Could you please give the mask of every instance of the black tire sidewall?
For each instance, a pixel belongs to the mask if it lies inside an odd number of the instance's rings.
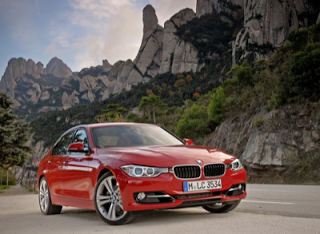
[[[204,209],[212,213],[226,213],[233,210],[234,209],[240,204],[240,200],[237,201],[232,203],[227,203],[223,206],[220,207],[222,208],[213,208],[209,206],[211,205],[206,205],[202,206]]]

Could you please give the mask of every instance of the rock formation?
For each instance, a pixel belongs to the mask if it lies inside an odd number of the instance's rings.
[[[152,78],[159,73],[158,72],[160,66],[161,54],[162,43],[163,33],[163,29],[158,23],[158,19],[156,15],[155,10],[151,5],[147,5],[143,10],[143,23],[144,25],[142,42],[138,54],[133,62],[135,65],[129,75],[128,82],[129,89],[133,85],[143,81],[146,81],[150,78]]]
[[[15,98],[15,93],[14,91],[17,86],[17,82],[16,82],[19,77],[21,77],[26,74],[30,75],[37,79],[41,78],[40,77],[40,74],[43,73],[43,66],[41,63],[35,64],[33,60],[29,59],[28,61],[22,58],[12,58],[8,63],[8,65],[2,78],[0,82],[0,92],[6,93],[12,97]]]
[[[313,11],[311,6],[308,2],[308,0],[270,0],[272,1],[263,0],[259,1],[255,0],[246,0],[244,7],[244,27],[237,36],[236,41],[236,48],[243,51],[242,58],[248,57],[250,53],[254,55],[255,60],[266,57],[272,48],[278,48],[284,45],[288,35],[292,30],[303,27],[307,27],[310,23],[308,21],[308,17]],[[249,49],[253,47],[253,51]],[[259,48],[263,50],[258,51]]]
[[[112,94],[120,93],[123,90],[130,90],[132,85],[147,81],[160,73],[168,72],[177,73],[199,70],[197,51],[195,47],[189,43],[182,41],[175,35],[176,29],[178,27],[195,17],[195,13],[190,9],[186,9],[181,11],[174,16],[166,23],[165,36],[163,27],[158,24],[158,19],[155,10],[151,5],[147,5],[143,10],[143,35],[141,45],[138,53],[134,61],[129,60],[125,61],[119,61],[112,65],[106,60],[103,61],[101,66],[86,68],[77,73],[72,73],[71,69],[60,59],[56,57],[52,58],[45,68],[39,61],[36,65],[30,58],[27,62],[24,58],[11,59],[8,64],[6,71],[0,83],[0,91],[8,94],[14,99],[14,107],[22,109],[25,113],[42,112],[66,109],[78,104],[106,99]],[[30,109],[28,102],[38,106],[35,111]]]
[[[288,157],[296,155],[299,152],[307,152],[320,148],[320,129],[318,125],[319,111],[309,109],[305,106],[297,105],[287,105],[280,109],[268,112],[264,111],[250,115],[246,115],[229,118],[220,125],[216,130],[209,141],[209,145],[223,149],[240,157],[245,166],[249,169],[250,174],[260,173],[269,170],[283,170],[287,162]],[[262,120],[262,126],[255,126],[253,121],[257,119]]]
[[[270,51],[281,46],[285,43],[288,33],[296,28],[308,26],[308,13],[313,11],[307,0],[259,0],[197,0],[197,13],[190,9],[183,9],[165,22],[164,29],[158,23],[158,19],[155,10],[150,4],[143,9],[143,36],[139,51],[134,61],[119,61],[112,65],[105,59],[100,66],[86,68],[77,73],[72,73],[69,67],[58,58],[52,58],[45,68],[41,62],[35,63],[31,58],[27,61],[22,58],[14,58],[9,61],[8,66],[0,82],[0,91],[9,94],[13,99],[15,108],[20,107],[26,114],[36,111],[41,112],[66,109],[78,104],[107,99],[112,94],[116,94],[129,89],[140,82],[145,82],[159,74],[170,72],[174,74],[191,71],[196,72],[200,70],[203,65],[199,63],[198,52],[195,46],[177,36],[177,28],[191,20],[206,14],[218,14],[222,20],[230,24],[244,16],[244,28],[238,33],[234,47],[236,56],[241,60],[246,59],[253,54],[254,59],[264,58]],[[34,110],[30,109],[29,102],[37,106]],[[211,54],[209,60],[220,56],[217,54]]]
[[[187,42],[181,40],[176,34],[177,28],[191,20],[196,17],[194,12],[190,9],[185,9],[171,17],[171,19],[165,22],[164,29],[163,43],[161,63],[159,72],[160,74],[168,72],[172,72],[173,74],[185,72],[192,71],[196,72],[201,65],[199,65],[197,54],[197,49],[191,44]]]
[[[68,77],[72,76],[72,72],[70,68],[64,63],[63,62],[63,61],[56,57],[52,58],[48,64],[47,63],[46,70],[47,74],[50,74],[56,77],[61,78],[70,78]]]
[[[224,1],[218,0],[199,0],[197,1],[196,10],[196,16],[200,18],[202,16],[206,14],[218,13],[222,12],[233,13],[234,11],[234,9],[239,8],[236,6],[240,6],[242,9],[244,5],[244,0],[228,0]]]

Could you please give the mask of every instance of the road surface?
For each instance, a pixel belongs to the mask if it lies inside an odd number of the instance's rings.
[[[320,186],[267,185],[248,185],[247,191],[249,196],[232,212],[225,214],[211,214],[200,208],[191,208],[175,210],[170,210],[154,211],[141,216],[133,223],[121,226],[111,226],[101,221],[95,211],[64,207],[61,214],[57,215],[47,216],[42,215],[39,209],[38,204],[37,195],[28,193],[16,193],[17,195],[8,192],[0,194],[0,234],[7,234],[15,233],[34,234],[43,233],[48,234],[73,233],[77,234],[84,233],[103,233],[114,234],[135,233],[139,234],[150,233],[176,233],[180,234],[191,233],[203,234],[208,233],[239,234],[243,233],[248,234],[267,234],[271,233],[284,234],[320,234]],[[15,192],[22,191],[18,188]]]

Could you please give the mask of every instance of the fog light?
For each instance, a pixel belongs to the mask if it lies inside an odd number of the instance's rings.
[[[242,189],[242,185],[240,184],[239,183],[238,189],[241,190]]]
[[[138,192],[137,199],[141,201],[142,200],[146,197],[146,194],[144,192],[140,192],[139,194]]]

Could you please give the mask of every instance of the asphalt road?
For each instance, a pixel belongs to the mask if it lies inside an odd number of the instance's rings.
[[[259,234],[273,233],[282,234],[320,234],[320,186],[300,186],[278,185],[248,185],[248,197],[232,212],[225,214],[211,214],[200,208],[192,208],[173,210],[154,211],[141,216],[133,223],[121,226],[110,226],[101,221],[95,211],[64,207],[60,215],[45,216],[41,214],[38,205],[37,195],[28,193],[5,193],[0,195],[0,234],[20,233],[33,234],[43,233],[47,234],[68,233],[106,233],[110,234],[119,233],[135,233],[139,234],[150,233],[176,233],[180,234],[189,233],[215,233],[234,234],[232,233]]]

